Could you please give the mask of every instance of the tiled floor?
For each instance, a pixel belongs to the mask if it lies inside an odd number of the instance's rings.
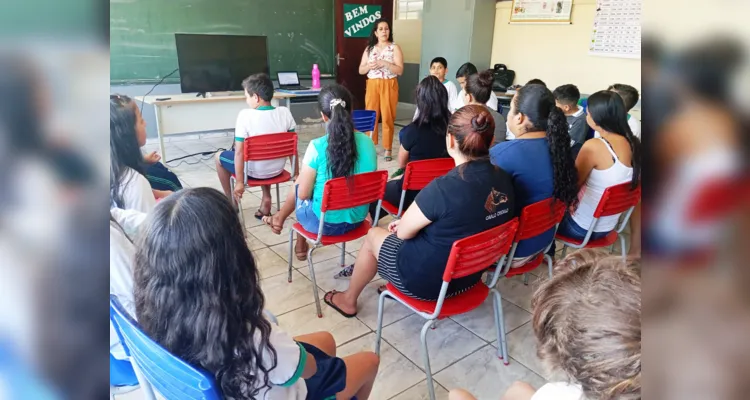
[[[496,356],[496,337],[490,300],[471,313],[441,321],[436,328],[428,333],[428,345],[438,398],[447,399],[447,389],[462,387],[471,391],[480,399],[497,399],[514,380],[524,380],[539,388],[547,376],[536,356],[535,344],[530,324],[532,292],[541,280],[546,278],[546,270],[540,269],[531,277],[529,285],[524,285],[521,276],[500,281],[511,362],[507,367]],[[281,235],[275,235],[252,216],[260,203],[259,188],[253,188],[242,198],[249,244],[261,273],[267,308],[277,316],[281,327],[293,335],[323,330],[331,331],[339,346],[339,356],[363,350],[373,350],[377,317],[377,288],[384,281],[376,279],[366,287],[359,301],[359,310],[356,318],[346,319],[322,303],[323,292],[333,289],[345,290],[349,281],[334,280],[333,276],[340,268],[340,247],[333,246],[320,249],[314,253],[314,264],[324,317],[320,319],[315,315],[314,300],[306,262],[294,261],[293,283],[287,283],[286,271],[288,256],[288,227],[293,221],[288,221]],[[393,300],[387,302],[385,313],[380,370],[371,399],[428,399],[419,346],[419,333],[424,320]],[[193,164],[172,162],[168,165],[188,187],[208,186],[220,189],[212,155],[203,158],[193,157],[184,160]],[[232,137],[213,134],[200,137],[171,137],[165,146],[169,160],[195,152],[212,151],[231,146]],[[299,151],[302,156],[310,140],[323,134],[322,125],[298,127],[300,138]],[[353,262],[362,240],[346,245],[346,263]],[[379,166],[393,172],[396,168],[395,162],[383,163],[381,157]],[[136,399],[141,397],[138,391],[118,398]],[[155,143],[148,143],[145,150],[150,151],[159,149]],[[288,184],[282,188],[282,197],[289,188]],[[393,149],[398,149],[398,135]]]

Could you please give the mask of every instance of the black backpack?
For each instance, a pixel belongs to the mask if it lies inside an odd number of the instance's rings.
[[[502,91],[506,91],[508,87],[512,86],[515,79],[515,71],[509,70],[505,64],[494,64],[494,74],[495,76],[493,86],[493,90]]]

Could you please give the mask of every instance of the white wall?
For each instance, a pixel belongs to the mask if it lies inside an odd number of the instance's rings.
[[[582,93],[589,94],[605,89],[613,83],[625,83],[640,89],[641,75],[639,59],[629,59],[592,56],[588,55],[588,48],[596,6],[596,0],[574,0],[572,16],[572,24],[559,25],[545,24],[509,24],[512,1],[496,3],[495,25],[491,61],[492,65],[499,63],[505,64],[517,73],[515,83],[522,84],[533,78],[540,78],[552,89],[560,85],[571,83],[576,85]]]
[[[405,63],[412,63],[419,64],[421,60],[422,28],[422,20],[393,20],[393,31],[394,41],[401,47],[403,54]]]

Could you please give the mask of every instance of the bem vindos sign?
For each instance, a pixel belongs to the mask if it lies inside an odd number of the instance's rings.
[[[366,38],[370,35],[372,28],[372,24],[377,20],[381,18],[381,11],[382,7],[378,5],[343,4],[344,16],[344,38]]]

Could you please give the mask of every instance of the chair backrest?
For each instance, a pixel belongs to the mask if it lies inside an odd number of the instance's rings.
[[[509,252],[518,226],[518,218],[513,219],[501,225],[466,238],[454,242],[443,277],[443,282],[449,282],[453,279],[468,276],[487,269],[495,264],[505,255]]]
[[[215,385],[213,376],[207,372],[197,369],[176,357],[147,336],[127,313],[114,295],[110,295],[110,317],[114,324],[126,351],[136,363],[139,369],[148,381],[165,399],[192,399],[219,400],[221,396]]]
[[[535,237],[553,228],[561,222],[566,210],[565,204],[553,198],[549,198],[529,205],[523,208],[519,219],[519,224],[514,241],[516,242]]]
[[[370,110],[354,110],[352,113],[352,119],[356,130],[362,132],[370,132],[374,130],[375,123],[377,115],[376,111]]]
[[[605,190],[594,213],[594,218],[619,214],[637,205],[640,200],[641,194],[641,188],[640,183],[636,188],[631,190],[631,182],[624,183],[609,187]]]
[[[244,140],[244,155],[245,161],[255,161],[270,160],[293,156],[297,156],[297,148],[298,138],[296,132],[283,132],[281,133],[267,134],[249,137]]]
[[[430,182],[436,178],[446,174],[455,167],[455,161],[451,158],[442,158],[438,159],[432,159],[409,162],[405,169],[402,188],[404,190],[420,190],[427,186]]]
[[[347,209],[372,203],[383,198],[388,177],[387,171],[376,171],[367,173],[355,174],[348,178],[342,177],[329,180],[325,183],[321,206],[321,212],[332,210]]]

